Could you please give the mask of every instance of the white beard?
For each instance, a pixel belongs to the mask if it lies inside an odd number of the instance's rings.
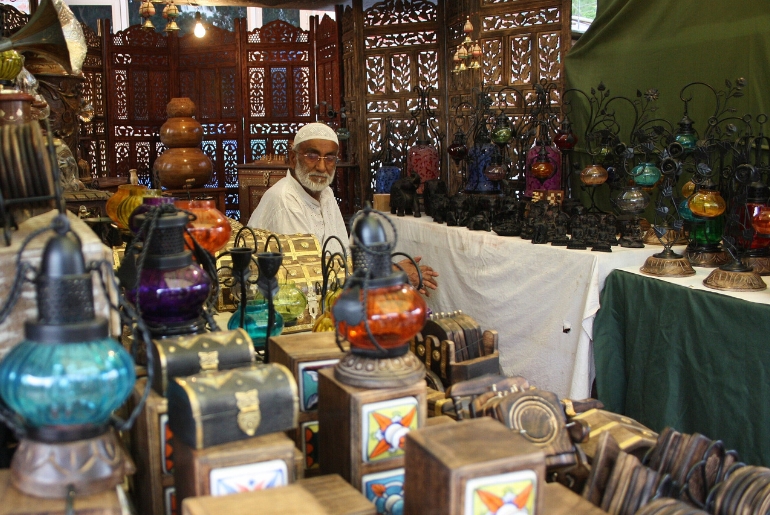
[[[313,192],[320,192],[330,185],[334,178],[336,170],[335,170],[330,174],[308,170],[298,159],[295,168],[295,175],[299,183],[305,188]],[[321,181],[312,180],[311,177],[324,179]]]

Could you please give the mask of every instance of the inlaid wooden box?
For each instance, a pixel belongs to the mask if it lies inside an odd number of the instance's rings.
[[[299,399],[299,411],[298,428],[288,432],[298,449],[302,452],[305,466],[305,474],[309,476],[320,473],[318,435],[318,372],[323,368],[334,366],[344,355],[335,342],[333,333],[327,332],[319,333],[304,333],[271,337],[268,344],[271,362],[284,365],[291,371],[298,385]]]
[[[404,461],[403,437],[411,431],[424,426],[427,417],[426,400],[426,386],[423,380],[404,387],[375,389],[363,389],[346,385],[336,380],[332,368],[319,371],[319,435],[321,472],[325,474],[339,474],[354,486],[366,492],[364,479],[373,480],[372,474],[393,472],[397,469],[403,469]]]
[[[183,515],[253,515],[257,512],[262,515],[377,515],[377,510],[369,501],[338,475],[327,475],[318,477],[300,480],[294,484],[284,487],[254,492],[243,493],[225,497],[202,497],[187,499],[183,505]]]
[[[130,432],[130,444],[131,454],[136,466],[136,472],[133,477],[133,491],[137,506],[138,513],[149,515],[164,515],[173,513],[175,504],[174,494],[173,457],[172,448],[170,444],[171,432],[168,426],[168,406],[167,399],[151,389],[145,405]],[[137,380],[131,398],[132,407],[138,403],[143,393],[147,379],[143,377]]]
[[[294,443],[284,432],[277,432],[198,450],[193,448],[176,438],[172,442],[174,450],[174,477],[178,502],[182,502],[188,497],[209,495],[214,496],[228,495],[233,493],[278,487],[288,485],[296,480],[296,463]]]
[[[488,512],[496,513],[506,504],[513,504],[511,513],[523,510],[530,515],[543,514],[542,488],[545,483],[545,457],[542,451],[494,419],[484,417],[451,424],[442,424],[411,432],[406,435],[406,450],[404,515],[471,515]]]

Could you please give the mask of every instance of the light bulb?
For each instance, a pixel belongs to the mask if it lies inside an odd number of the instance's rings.
[[[196,13],[195,17],[196,21],[194,29],[194,35],[199,38],[203,38],[206,34],[206,30],[201,21],[201,18],[200,13]]]

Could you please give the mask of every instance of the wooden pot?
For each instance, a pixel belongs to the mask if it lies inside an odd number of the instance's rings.
[[[196,107],[193,101],[187,97],[178,97],[176,98],[172,98],[167,105],[166,110],[168,118],[179,117],[193,117],[196,113]]]
[[[201,124],[193,118],[189,117],[174,117],[169,119],[160,127],[160,139],[163,144],[170,148],[195,147],[199,147],[203,139],[203,129]]]
[[[162,186],[168,189],[180,189],[188,185],[188,180],[193,179],[190,188],[201,188],[211,179],[213,165],[209,157],[199,148],[170,148],[155,160],[153,170],[157,172]]]

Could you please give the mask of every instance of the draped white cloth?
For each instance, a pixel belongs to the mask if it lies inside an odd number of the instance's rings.
[[[592,349],[593,320],[599,307],[599,296],[606,277],[613,269],[642,265],[647,257],[660,251],[661,247],[634,249],[614,247],[611,254],[533,244],[518,237],[505,238],[492,233],[434,223],[430,217],[392,217],[398,232],[397,250],[423,258],[422,262],[439,272],[439,286],[427,301],[433,312],[461,310],[476,319],[483,329],[493,329],[499,332],[501,367],[506,375],[522,375],[537,387],[576,399],[590,396],[590,386],[595,374]]]

